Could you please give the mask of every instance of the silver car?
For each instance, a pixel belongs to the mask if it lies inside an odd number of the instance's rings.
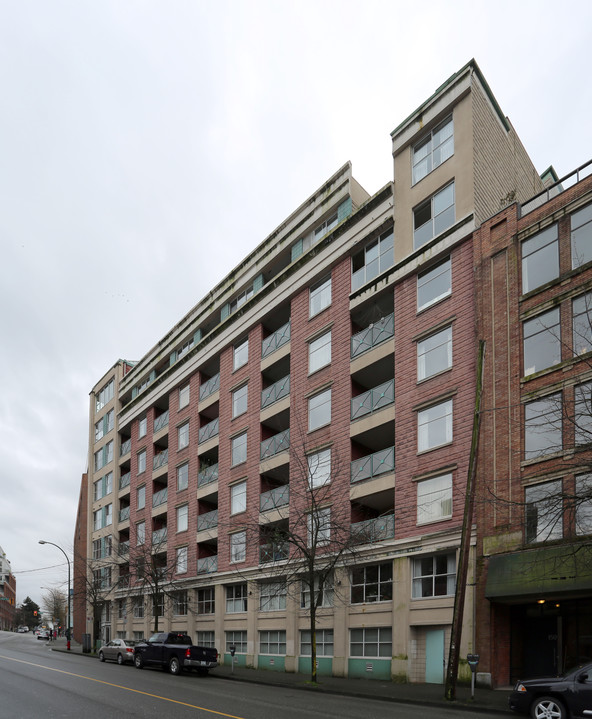
[[[118,664],[123,664],[127,662],[132,663],[134,658],[133,649],[137,642],[136,640],[125,639],[117,638],[102,646],[98,654],[99,661],[112,660],[117,661]]]

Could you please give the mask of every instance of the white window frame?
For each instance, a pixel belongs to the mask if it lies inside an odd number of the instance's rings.
[[[137,488],[137,501],[136,506],[137,510],[144,509],[146,505],[146,487],[147,486],[143,485]]]
[[[349,649],[350,657],[355,658],[392,659],[392,627],[360,627],[360,628],[350,628],[350,636]]]
[[[190,399],[190,385],[189,383],[179,388],[179,409],[183,409],[185,407],[189,405]]]
[[[241,367],[248,363],[249,349],[249,342],[248,337],[238,344],[234,346],[233,351],[233,371],[235,371]]]
[[[247,484],[246,480],[243,480],[230,486],[231,502],[231,515],[245,512],[247,507]]]
[[[197,611],[198,615],[204,615],[215,614],[215,587],[205,587],[197,590]]]
[[[420,556],[412,558],[412,599],[436,598],[444,596],[454,596],[456,584],[456,556],[454,552],[443,554],[437,554]]]
[[[231,438],[231,466],[234,467],[247,461],[248,442],[247,441],[247,432],[244,432]]]
[[[177,527],[176,529],[177,533],[183,532],[188,530],[188,504],[184,504],[176,507],[176,519]]]
[[[312,340],[308,344],[308,373],[311,374],[331,364],[331,330],[330,330]]]
[[[247,613],[247,582],[239,584],[229,585],[226,586],[226,605],[225,607],[226,613]]]
[[[314,578],[314,591],[316,595],[320,594],[320,598],[317,608],[329,608],[334,606],[334,592],[333,575],[325,577],[325,582],[321,584],[319,576]],[[300,609],[310,609],[311,603],[311,594],[309,584],[302,580],[301,582],[300,605]]]
[[[137,464],[138,470],[137,475],[141,474],[146,471],[147,453],[145,449],[138,452],[137,457]]]
[[[417,524],[419,525],[441,521],[452,517],[453,505],[453,478],[451,473],[447,473],[417,482]]]
[[[177,574],[183,574],[187,573],[188,557],[188,546],[176,548],[176,561],[175,565]]]
[[[189,475],[189,463],[185,462],[177,467],[177,491],[181,491],[187,489],[188,485]]]
[[[412,154],[412,185],[416,184],[447,160],[454,155],[454,128],[452,115],[450,115],[425,136],[415,144]],[[449,127],[451,131],[442,135],[442,131],[447,131]]]
[[[309,317],[311,318],[315,316],[331,305],[332,301],[332,283],[331,276],[329,276],[309,288]]]
[[[453,359],[453,347],[452,326],[450,325],[420,340],[417,341],[417,375],[418,381],[422,381],[439,374],[451,368]]]
[[[314,489],[328,484],[331,480],[331,449],[329,448],[307,455],[307,469],[308,485],[309,489]]]
[[[363,249],[352,255],[351,266],[351,291],[354,292],[373,280],[386,270],[394,265],[394,230],[391,228],[379,236],[375,237],[366,243]]]
[[[147,522],[143,521],[136,524],[136,546],[141,546],[145,544],[146,538],[146,523]]]
[[[225,649],[226,653],[230,653],[230,648],[231,646],[235,647],[235,654],[246,654],[248,649],[247,638],[247,630],[227,630],[225,633]]]
[[[417,411],[418,443],[418,452],[427,452],[452,443],[453,439],[453,399],[451,398]]]
[[[247,412],[248,408],[248,384],[246,383],[232,391],[232,417],[233,419]]]
[[[456,220],[455,195],[455,183],[452,181],[435,193],[429,198],[413,209],[413,224],[414,250],[422,247],[436,237],[454,225]],[[428,207],[430,216],[417,227],[416,223],[419,215],[425,212]],[[444,206],[440,207],[441,202],[449,202]],[[448,194],[452,199],[451,203]]]
[[[286,603],[287,591],[286,582],[281,580],[274,581],[264,581],[259,583],[259,611],[263,612],[282,611],[286,609]]]
[[[259,655],[270,656],[286,656],[286,630],[259,630]]]
[[[230,535],[230,563],[240,563],[246,561],[246,530],[241,530]]]
[[[308,427],[309,431],[313,431],[331,423],[331,388],[327,388],[309,398],[308,403]]]
[[[316,546],[321,546],[329,544],[331,540],[331,507],[324,507],[322,508],[317,508],[308,513],[307,520],[307,541],[309,547]]]
[[[450,296],[452,292],[452,266],[451,259],[450,257],[424,272],[418,274],[417,279],[417,311],[420,312],[430,307],[440,301]],[[432,289],[435,283],[446,277],[450,278],[447,284],[441,291],[437,284],[438,291],[425,298],[420,297],[427,287]]]
[[[185,422],[177,428],[178,440],[178,450],[184,449],[189,446],[189,421]]]

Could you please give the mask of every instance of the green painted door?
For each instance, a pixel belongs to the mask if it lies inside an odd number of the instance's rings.
[[[431,683],[442,684],[444,679],[444,629],[435,629],[433,630],[426,630],[426,666],[425,679],[426,683]]]

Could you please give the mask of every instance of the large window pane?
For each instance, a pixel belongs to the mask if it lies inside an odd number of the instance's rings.
[[[525,460],[533,459],[557,452],[562,449],[562,398],[560,393],[525,404]]]
[[[425,272],[418,275],[417,282],[417,310],[420,311],[451,294],[451,262],[449,257],[448,259]]]
[[[531,542],[547,541],[561,538],[563,534],[562,526],[563,510],[563,504],[561,480],[558,480],[526,488],[525,495],[526,541]]]
[[[588,262],[592,261],[592,204],[591,204],[572,214],[571,221],[572,268],[577,268]]]
[[[418,341],[417,346],[418,374],[418,381],[420,381],[445,370],[452,366],[452,327],[448,327],[423,340]]]
[[[557,225],[554,225],[526,240],[522,244],[522,292],[526,293],[558,277],[559,273],[559,258]]]
[[[557,364],[561,362],[560,312],[557,307],[556,308],[523,323],[524,340],[523,344],[524,354],[524,374],[529,375]]]
[[[425,451],[452,442],[452,413],[453,403],[451,399],[418,412],[418,451]]]

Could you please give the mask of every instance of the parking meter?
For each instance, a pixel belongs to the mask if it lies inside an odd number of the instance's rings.
[[[234,668],[234,658],[236,650],[236,645],[230,645],[229,648],[231,656],[231,671],[233,674]]]
[[[467,654],[467,661],[470,667],[471,671],[471,698],[474,699],[475,681],[475,676],[477,669],[477,667],[480,657],[478,654]]]

